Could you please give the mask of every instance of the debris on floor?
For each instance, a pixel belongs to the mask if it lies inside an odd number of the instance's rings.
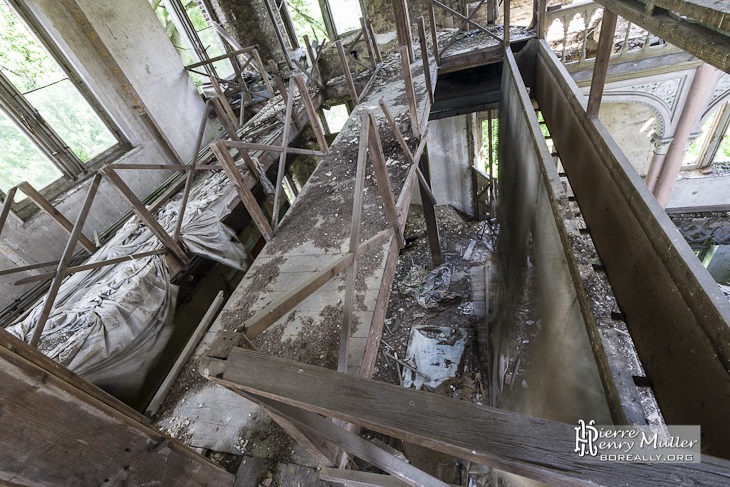
[[[447,379],[454,377],[460,362],[467,336],[462,329],[442,326],[438,327],[426,325],[412,328],[405,362],[412,364],[414,368],[406,368],[403,372],[403,387],[413,387],[418,390],[423,385],[434,389]]]

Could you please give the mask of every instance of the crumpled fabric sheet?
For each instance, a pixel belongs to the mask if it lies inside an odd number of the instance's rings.
[[[400,293],[414,297],[420,306],[424,308],[434,308],[439,306],[442,301],[453,299],[456,295],[448,291],[451,280],[451,269],[446,265],[442,265],[430,272],[426,272],[422,267],[417,266],[413,266],[404,280],[399,285]]]
[[[68,277],[61,286],[39,344],[41,351],[93,383],[115,394],[134,394],[141,386],[147,373],[166,344],[172,332],[171,323],[177,296],[176,287],[171,285],[164,255],[157,255],[77,273]],[[246,252],[234,232],[219,221],[229,212],[229,205],[237,196],[223,174],[216,174],[192,188],[180,234],[182,243],[192,252],[241,270],[246,260]],[[88,259],[88,264],[162,248],[162,244],[135,216],[125,224],[113,238]],[[43,297],[22,322],[9,326],[6,330],[20,339],[30,340],[43,307]],[[179,194],[177,200],[170,201],[157,215],[158,221],[172,235],[181,201]]]

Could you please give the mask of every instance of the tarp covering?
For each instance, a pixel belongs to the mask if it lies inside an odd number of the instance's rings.
[[[140,386],[155,358],[165,346],[172,331],[170,323],[176,300],[175,286],[171,285],[164,256],[158,255],[72,274],[62,284],[39,344],[41,351],[90,381],[110,391],[132,393]],[[192,252],[240,269],[247,258],[245,250],[233,231],[219,221],[228,213],[235,194],[224,174],[216,174],[195,186],[189,199],[180,234],[182,243]],[[162,248],[161,244],[148,228],[136,217],[129,220],[112,239],[99,249],[86,263],[98,262]],[[7,328],[8,332],[29,342],[43,307],[42,298],[22,321]],[[181,200],[179,195],[158,212],[157,219],[170,234],[174,231]]]

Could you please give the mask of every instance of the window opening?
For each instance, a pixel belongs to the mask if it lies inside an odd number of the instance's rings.
[[[359,18],[362,16],[359,0],[329,0],[329,3],[332,15],[337,32],[341,35],[349,31],[361,29]]]
[[[289,0],[288,5],[291,9],[292,19],[295,26],[300,45],[304,45],[303,35],[312,35],[311,39],[318,44],[328,37],[327,32],[320,7],[317,0]]]
[[[21,95],[25,98],[82,162],[87,162],[117,144],[118,141],[68,76],[10,7],[5,0],[0,1],[0,70]],[[2,130],[10,130],[5,128],[10,120],[5,116]],[[8,137],[15,138],[11,130]]]
[[[346,104],[339,104],[323,110],[327,125],[329,127],[330,133],[335,134],[340,132],[349,118],[349,112]]]

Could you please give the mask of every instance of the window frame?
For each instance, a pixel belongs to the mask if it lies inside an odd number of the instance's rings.
[[[132,144],[117,125],[85,83],[59,47],[54,41],[34,14],[21,0],[5,0],[15,14],[65,74],[116,140],[116,144],[85,162],[79,159],[30,103],[4,75],[0,72],[0,108],[63,175],[43,188],[36,188],[43,196],[50,200],[69,190],[86,180],[102,167],[118,159],[132,149]],[[11,209],[19,219],[26,221],[40,210],[28,197],[22,201],[13,203]],[[0,195],[5,198],[6,194],[0,190]]]

